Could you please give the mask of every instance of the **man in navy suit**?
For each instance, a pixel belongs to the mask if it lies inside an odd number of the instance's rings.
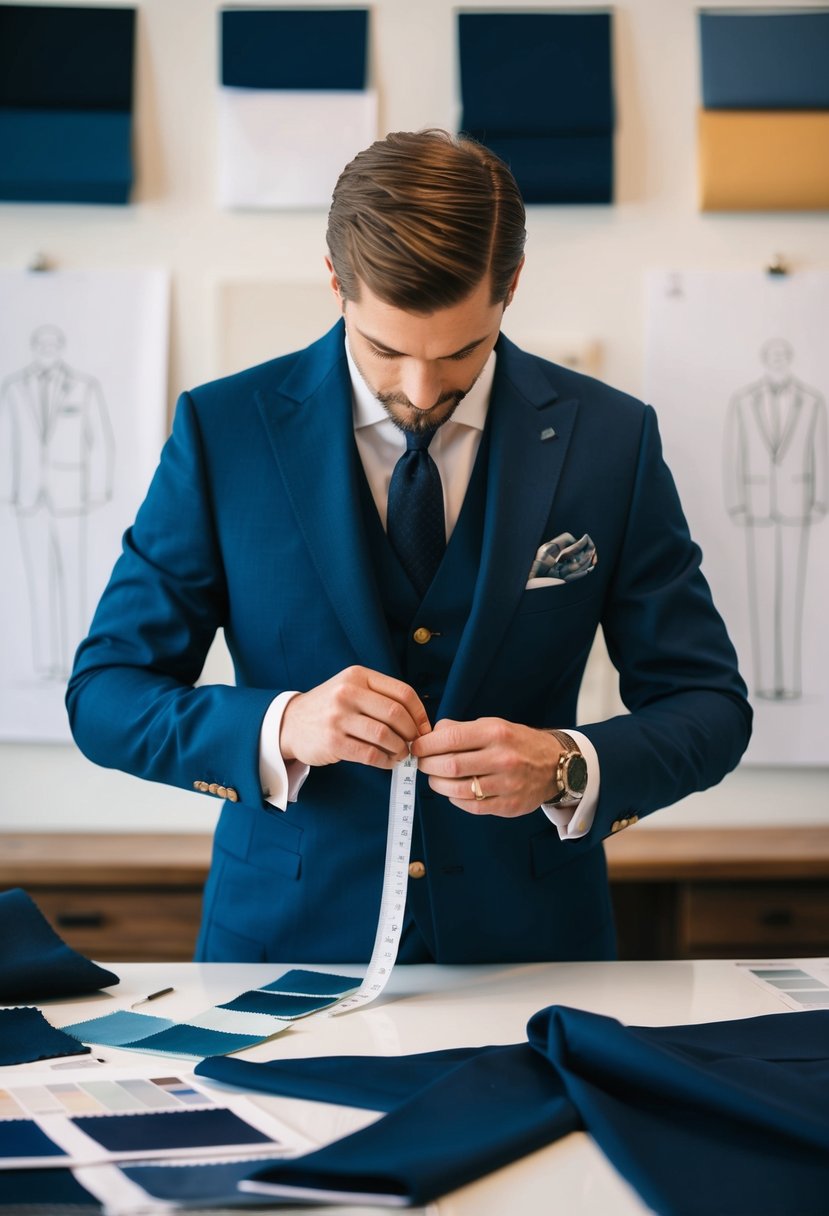
[[[328,222],[329,271],[343,319],[312,347],[183,394],[160,465],[76,661],[67,699],[75,739],[93,761],[224,799],[205,896],[198,957],[209,960],[362,961],[371,953],[382,882],[391,766],[410,750],[419,760],[418,793],[400,961],[453,963],[613,957],[614,937],[602,838],[719,779],[737,763],[749,738],[750,714],[731,643],[715,610],[661,450],[654,411],[619,391],[520,351],[499,330],[523,268],[524,208],[513,177],[503,163],[475,142],[428,132],[391,135],[355,157],[337,182]],[[389,487],[410,435],[430,438],[427,476],[443,490],[442,548],[425,585],[415,577],[389,520]],[[574,728],[578,687],[598,625],[602,625],[628,714]],[[194,686],[217,628],[223,628],[235,669],[235,686]],[[401,514],[419,542],[433,508]]]

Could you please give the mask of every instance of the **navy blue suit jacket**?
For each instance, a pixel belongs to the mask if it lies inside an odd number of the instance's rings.
[[[388,772],[346,763],[312,770],[297,802],[280,814],[263,803],[258,767],[259,725],[272,698],[283,689],[308,689],[354,663],[401,676],[368,553],[352,423],[351,396],[341,322],[310,348],[183,394],[160,464],[78,657],[67,695],[75,739],[91,760],[191,790],[197,782],[238,793],[222,810],[205,902],[199,957],[218,960],[361,961],[370,954],[381,890],[389,787]],[[750,714],[732,646],[713,606],[661,447],[652,409],[592,379],[526,354],[501,336],[492,398],[482,558],[468,619],[435,716],[463,719],[492,715],[538,727],[573,725],[582,673],[598,626],[602,626],[629,714],[581,726],[601,758],[601,794],[595,824],[584,840],[562,843],[541,810],[515,820],[467,815],[420,785],[417,846],[427,866],[427,878],[410,884],[409,907],[436,962],[473,962],[606,957],[612,953],[612,921],[601,841],[620,818],[640,817],[719,780],[736,764],[748,741]],[[594,538],[599,559],[593,573],[575,582],[526,591],[531,563],[540,543],[565,531]],[[236,686],[194,686],[217,628],[223,628],[235,668]]]

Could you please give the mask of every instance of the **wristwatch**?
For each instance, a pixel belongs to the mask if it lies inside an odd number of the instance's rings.
[[[562,731],[549,730],[562,747],[554,773],[556,792],[547,805],[567,808],[577,806],[581,801],[586,789],[588,773],[586,760],[572,737]]]

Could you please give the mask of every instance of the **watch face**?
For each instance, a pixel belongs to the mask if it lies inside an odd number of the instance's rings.
[[[570,756],[566,766],[564,778],[568,792],[577,795],[582,795],[586,789],[587,781],[587,765],[583,756],[579,753],[575,753]]]

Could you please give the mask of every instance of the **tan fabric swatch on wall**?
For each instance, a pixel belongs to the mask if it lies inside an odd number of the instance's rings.
[[[700,111],[699,115],[698,150],[700,209],[706,211],[757,210],[829,210],[829,111]]]

